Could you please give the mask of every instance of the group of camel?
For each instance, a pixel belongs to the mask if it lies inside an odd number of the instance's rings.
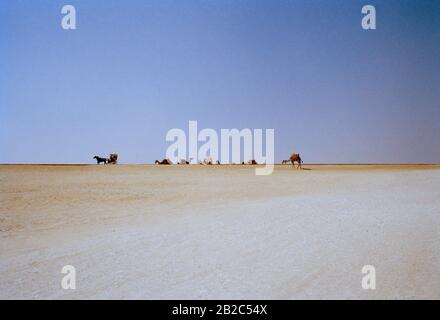
[[[282,164],[287,164],[291,163],[295,168],[295,162],[297,162],[297,168],[301,169],[302,168],[302,164],[303,162],[299,154],[295,153],[293,153],[289,158],[288,160],[284,160],[283,159]],[[212,161],[214,160],[210,157],[204,159],[204,160],[199,162],[199,164],[204,165],[211,165],[215,164],[219,165],[221,164],[218,160],[216,161]],[[170,159],[166,158],[161,161],[157,160],[156,159],[155,164],[164,165],[170,165],[174,164]],[[254,160],[248,160],[250,161],[240,163],[243,165],[247,164],[248,165],[258,165],[258,163]],[[179,162],[176,163],[179,164],[190,164],[190,163],[192,159],[191,157],[189,161],[183,159]]]
[[[199,162],[199,164],[204,165],[211,165],[215,164],[219,165],[221,163],[217,160],[218,161],[213,161],[213,159],[209,157],[207,158],[206,158],[202,161]],[[170,159],[166,158],[161,161],[157,160],[156,159],[155,164],[170,165],[174,164]],[[177,162],[178,165],[186,165],[190,164],[193,158],[189,158],[191,159],[188,161],[184,159],[180,160],[182,161]]]
[[[117,164],[118,156],[116,153],[112,153],[108,158],[96,156],[92,157],[97,161],[97,164],[103,163],[106,164]],[[297,168],[301,169],[303,161],[298,153],[293,153],[287,160],[283,160],[281,164],[287,164],[291,163],[295,168],[295,162],[297,162]],[[199,164],[204,165],[221,165],[220,161],[214,161],[211,157],[207,157],[202,161],[199,162]],[[155,164],[164,165],[171,165],[174,163],[170,159],[166,158],[161,161],[157,160],[156,159]],[[248,160],[250,161],[240,163],[243,165],[247,164],[248,165],[259,165],[255,160]],[[182,165],[186,165],[190,164],[193,158],[188,161],[183,159],[176,164]]]

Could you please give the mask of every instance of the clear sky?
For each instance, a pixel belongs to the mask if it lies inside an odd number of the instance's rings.
[[[175,127],[187,130],[188,120],[197,120],[200,128],[275,128],[275,161],[287,158],[292,151],[299,151],[305,163],[440,162],[440,1],[372,0],[306,1],[178,0],[174,1],[124,0],[46,0],[0,0],[0,163],[92,163],[93,154],[106,155],[115,150],[123,163],[146,163],[164,157],[169,143],[165,141],[166,131]],[[367,32],[361,28],[361,7],[372,3],[377,9],[377,30]],[[66,31],[61,28],[61,7],[66,4],[75,5],[77,12],[77,30]]]

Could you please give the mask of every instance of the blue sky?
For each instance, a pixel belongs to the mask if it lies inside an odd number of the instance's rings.
[[[275,161],[286,158],[292,151],[299,151],[306,163],[440,162],[440,1],[327,1],[243,1],[239,0],[195,1],[124,1],[120,0],[18,1],[0,1],[0,163],[92,163],[94,154],[107,155],[112,151],[119,152],[122,163],[147,163],[164,157],[169,143],[165,141],[166,132],[173,127],[187,130],[188,120],[197,120],[200,128],[275,128]],[[372,3],[377,9],[377,30],[367,32],[361,28],[361,7]],[[61,28],[61,7],[66,4],[75,5],[77,12],[77,30],[66,31]]]

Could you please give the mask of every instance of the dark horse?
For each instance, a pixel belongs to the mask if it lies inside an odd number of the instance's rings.
[[[94,159],[96,159],[98,165],[99,164],[102,162],[105,164],[107,164],[108,160],[109,159],[97,156],[94,156]]]

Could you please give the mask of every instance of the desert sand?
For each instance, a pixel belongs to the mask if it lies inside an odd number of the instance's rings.
[[[252,166],[215,166],[93,165],[85,166],[1,165],[0,173],[0,299],[99,299],[103,298],[184,299],[413,299],[440,299],[440,166],[432,165],[305,166],[308,170],[297,170],[287,166],[277,166],[272,176],[256,176]],[[61,288],[62,268],[65,264],[76,267],[76,290],[65,290]],[[361,284],[363,265],[373,265],[376,270],[376,290],[363,290]]]

